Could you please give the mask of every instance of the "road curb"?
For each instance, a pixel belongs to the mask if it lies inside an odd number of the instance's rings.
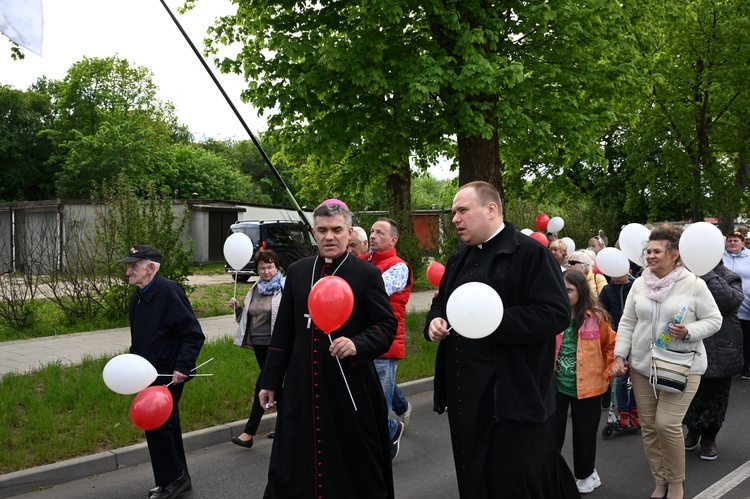
[[[51,486],[148,462],[149,458],[146,442],[134,445],[19,471],[0,475],[0,498],[5,498]],[[228,442],[233,436],[242,434],[246,420],[241,420],[191,432],[182,436],[186,452]],[[403,383],[398,386],[406,397],[433,390],[433,377]],[[265,434],[275,429],[276,414],[269,414],[262,418],[258,431],[259,436]]]

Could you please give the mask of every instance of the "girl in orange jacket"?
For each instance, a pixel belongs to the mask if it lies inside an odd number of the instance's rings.
[[[601,414],[601,395],[609,392],[609,372],[612,364],[616,334],[609,323],[607,314],[592,297],[585,274],[577,270],[568,270],[563,275],[571,307],[571,325],[557,337],[556,365],[556,376],[558,384],[556,417],[557,423],[558,449],[562,449],[565,438],[568,411],[570,407],[572,420],[574,471],[579,492],[583,494],[591,492],[602,484],[595,467],[596,442]]]

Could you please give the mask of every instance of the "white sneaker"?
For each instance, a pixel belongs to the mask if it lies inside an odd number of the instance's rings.
[[[593,473],[588,477],[584,479],[580,479],[576,481],[577,486],[579,493],[584,494],[593,492],[597,487],[601,486],[601,481],[596,470],[594,469]]]
[[[412,407],[411,403],[407,401],[407,408],[403,415],[396,415],[396,419],[401,422],[402,422],[404,426],[404,431],[408,428],[410,421],[410,416],[412,411]]]

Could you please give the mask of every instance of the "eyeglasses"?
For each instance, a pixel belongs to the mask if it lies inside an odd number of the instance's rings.
[[[573,260],[569,260],[567,264],[567,266],[571,266],[579,264],[584,265],[584,262],[577,261]]]

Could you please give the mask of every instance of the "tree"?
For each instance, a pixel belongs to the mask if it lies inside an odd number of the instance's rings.
[[[410,178],[403,173],[409,157],[429,158],[450,148],[448,137],[455,135],[458,143],[459,183],[480,179],[490,181],[502,191],[501,166],[517,168],[542,158],[553,164],[568,164],[586,154],[595,155],[599,150],[596,141],[614,122],[614,103],[631,85],[639,70],[632,32],[640,7],[607,0],[581,4],[573,1],[481,3],[474,1],[446,3],[385,0],[357,4],[335,1],[290,4],[280,2],[239,0],[237,15],[222,17],[212,29],[210,43],[215,53],[218,45],[242,41],[243,47],[236,57],[217,60],[222,70],[246,74],[249,81],[243,97],[262,109],[279,109],[269,120],[272,130],[278,130],[297,157],[311,155],[302,167],[325,165],[342,173],[325,176],[325,182],[350,182],[344,192],[358,191],[372,179],[373,185],[405,186]]]
[[[43,166],[50,154],[51,148],[47,140],[39,136],[39,132],[48,126],[52,116],[51,102],[49,95],[32,90],[20,91],[4,85],[0,85],[0,166],[0,201],[31,200],[48,199],[54,192],[52,174]]]
[[[633,172],[630,193],[646,192],[652,218],[702,220],[706,214],[720,215],[724,232],[730,228],[746,197],[749,171],[747,157],[750,134],[750,100],[746,84],[750,75],[747,62],[750,58],[750,5],[739,0],[722,1],[697,0],[678,4],[670,17],[656,26],[653,35],[659,42],[660,46],[654,57],[654,70],[650,85],[651,97],[640,109],[639,119],[627,134],[628,156],[633,163],[644,165]]]

